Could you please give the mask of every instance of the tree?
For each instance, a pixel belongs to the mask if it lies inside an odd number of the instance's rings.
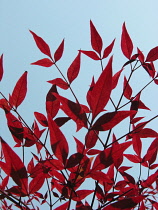
[[[133,43],[127,31],[125,23],[123,25],[121,39],[121,50],[127,61],[117,72],[113,73],[113,56],[110,55],[114,47],[115,39],[108,46],[103,49],[103,41],[91,20],[90,23],[90,32],[92,51],[79,50],[77,55],[67,70],[67,76],[63,74],[62,70],[58,67],[58,63],[63,56],[64,48],[64,39],[61,43],[53,55],[48,44],[42,38],[32,31],[30,31],[39,50],[47,57],[32,63],[32,65],[37,65],[45,67],[55,67],[61,74],[61,78],[54,78],[47,82],[52,85],[46,96],[45,103],[46,110],[42,113],[34,112],[35,119],[32,126],[28,125],[20,114],[18,108],[24,100],[27,93],[27,76],[28,72],[24,72],[17,82],[12,92],[8,98],[1,92],[0,106],[4,111],[7,121],[7,125],[15,143],[15,147],[19,147],[22,152],[22,157],[18,155],[5,139],[5,133],[1,138],[1,159],[0,163],[1,171],[1,182],[0,189],[1,209],[23,209],[31,210],[36,209],[42,209],[42,205],[45,205],[47,209],[65,210],[74,208],[83,210],[94,209],[110,210],[123,209],[158,209],[157,195],[158,193],[158,171],[157,169],[158,133],[147,125],[152,121],[156,119],[158,115],[154,116],[148,120],[144,119],[140,114],[140,109],[150,110],[141,99],[141,95],[151,83],[158,84],[157,73],[154,67],[154,63],[158,58],[158,47],[151,49],[145,58],[139,47],[134,55],[133,50]],[[93,77],[89,89],[85,93],[87,104],[82,104],[78,99],[72,87],[73,81],[77,79],[80,71],[81,58],[85,55],[94,61],[100,63],[101,71],[98,78]],[[68,140],[64,132],[64,125],[72,123],[76,125],[76,133],[80,132],[84,136],[80,141],[77,137],[73,137],[77,148],[73,148],[73,152],[69,151],[71,143]],[[137,73],[140,68],[148,75],[149,82],[143,86],[140,90],[135,90],[130,83],[133,75]],[[30,155],[28,163],[24,163],[26,150],[33,148],[35,152]],[[68,99],[65,95],[60,93],[61,89],[70,91],[75,100]],[[0,81],[3,77],[3,54],[0,60]],[[145,151],[141,149],[146,143],[146,139],[151,139],[151,142]],[[115,90],[119,96],[118,103],[112,95]],[[136,174],[131,169],[140,166]],[[122,82],[121,77],[124,76],[123,83],[120,90],[119,82]],[[122,136],[118,136],[117,131],[121,128]],[[107,64],[102,63],[105,59]],[[87,183],[86,188],[82,186]],[[124,70],[128,68],[128,72]]]

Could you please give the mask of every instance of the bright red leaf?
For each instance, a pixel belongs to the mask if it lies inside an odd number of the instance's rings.
[[[90,25],[91,39],[91,45],[93,49],[101,55],[101,53],[103,42],[102,44],[102,39],[99,34],[94,25],[92,21],[90,19]]]
[[[63,40],[57,49],[54,54],[54,58],[55,62],[56,62],[61,59],[64,49],[64,38]]]
[[[69,87],[68,83],[64,81],[64,80],[60,78],[58,78],[48,81],[47,82],[51,84],[55,85],[65,90],[67,90]]]
[[[93,119],[102,111],[108,102],[109,101],[112,88],[112,58],[111,56],[107,65],[101,74],[99,78],[93,88],[91,92],[91,104]]]
[[[50,59],[46,58],[39,60],[33,63],[30,64],[35,65],[37,65],[45,67],[50,67],[54,64]]]
[[[2,80],[3,74],[3,53],[0,58],[0,82]]]
[[[121,70],[116,73],[112,78],[112,89],[115,89],[118,83],[119,78],[123,70],[122,68]]]
[[[32,194],[38,191],[38,189],[39,191],[42,186],[43,186],[45,179],[45,178],[41,172],[40,174],[33,178],[30,183],[29,186],[29,194]]]
[[[103,59],[109,56],[109,55],[112,51],[114,45],[115,39],[114,39],[110,45],[104,49],[103,55],[102,59]]]
[[[54,209],[55,210],[67,210],[67,208],[69,204],[69,202],[67,202]]]
[[[43,114],[38,112],[34,112],[34,114],[37,120],[42,126],[47,127],[48,127],[48,124],[47,119]]]
[[[81,52],[79,52],[77,56],[74,60],[70,66],[67,71],[67,75],[70,85],[75,78],[76,80],[77,75],[78,76],[80,68],[81,56]]]
[[[73,194],[72,199],[76,201],[81,201],[82,200],[93,192],[95,191],[93,190],[79,190],[74,193]]]
[[[50,57],[51,59],[51,54],[50,49],[48,45],[42,38],[37,35],[32,31],[30,29],[30,33],[32,34],[37,46],[42,53]]]
[[[123,87],[124,92],[123,92],[125,97],[130,100],[131,98],[132,93],[132,89],[130,85],[129,84],[129,83],[126,78],[125,76],[124,79],[124,89]]]
[[[122,27],[122,31],[121,44],[121,48],[124,55],[129,59],[131,58],[131,56],[133,49],[133,44],[131,39],[128,33],[126,28],[125,23],[124,23]]]
[[[158,46],[150,50],[147,56],[146,61],[146,62],[150,62],[154,61],[158,59]]]
[[[99,56],[97,55],[98,54],[93,51],[91,51],[79,50],[80,52],[86,55],[94,60],[100,60]]]
[[[25,71],[23,75],[20,77],[15,86],[11,96],[11,102],[12,106],[15,106],[16,108],[22,103],[25,98],[27,91],[27,71]]]

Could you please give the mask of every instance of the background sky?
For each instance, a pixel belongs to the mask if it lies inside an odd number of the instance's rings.
[[[90,39],[90,32],[89,23],[91,19],[102,37],[104,45],[104,47],[108,46],[115,37],[116,41],[113,53],[114,57],[113,67],[115,72],[121,69],[122,65],[128,60],[121,54],[120,43],[120,39],[123,23],[125,20],[127,29],[133,41],[135,48],[135,54],[138,46],[146,56],[150,49],[158,45],[158,4],[157,0],[135,0],[131,1],[125,0],[86,0],[82,1],[74,0],[43,0],[29,0],[25,1],[21,0],[0,0],[0,54],[4,53],[4,75],[0,87],[1,92],[7,97],[10,92],[11,94],[15,84],[24,71],[28,71],[28,91],[27,96],[23,104],[19,107],[19,111],[29,125],[33,124],[34,117],[33,113],[36,111],[44,113],[45,105],[45,97],[51,85],[45,82],[60,76],[56,69],[52,67],[48,68],[30,65],[29,64],[45,57],[36,46],[32,36],[28,31],[31,30],[44,39],[49,45],[53,54],[61,42],[65,37],[65,48],[63,58],[57,63],[65,75],[67,69],[76,56],[79,49],[87,50],[91,50]],[[82,62],[81,71],[78,79],[73,84],[73,88],[81,103],[86,103],[85,96],[85,92],[88,88],[93,75],[98,76],[101,70],[99,64],[82,55]],[[157,114],[157,95],[158,87],[155,85],[151,85],[142,96],[143,102],[152,109],[152,113],[143,110],[141,115],[148,115],[149,118]],[[7,129],[4,125],[5,120],[3,111],[0,109],[0,135],[8,142],[13,143],[10,135]],[[148,80],[148,75],[142,69],[135,79],[132,80],[132,84],[137,88],[142,87]],[[154,121],[151,125],[156,129],[157,125]],[[71,100],[72,98],[68,91],[66,92]],[[114,96],[117,97],[119,93],[115,93]],[[70,131],[66,130],[67,136]],[[75,135],[81,138],[80,134]],[[156,68],[158,64],[155,61]],[[103,63],[106,64],[107,60]]]

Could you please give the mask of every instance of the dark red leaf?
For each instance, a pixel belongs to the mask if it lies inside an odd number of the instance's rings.
[[[83,109],[83,105],[81,105],[77,103],[71,101],[66,98],[63,97],[59,95],[54,93],[55,97],[60,101],[62,105],[61,108],[65,113],[68,117],[69,117],[76,123],[77,127],[77,131],[83,127],[86,127],[87,129],[87,119],[85,111],[85,109]]]
[[[19,187],[21,187],[22,190],[20,191],[26,194],[28,193],[28,183],[27,172],[25,167],[23,163],[19,157],[11,148],[2,138],[0,138],[4,156],[5,158],[6,164],[9,169],[9,174],[6,174],[10,176]]]
[[[131,58],[131,56],[133,49],[133,44],[131,39],[128,33],[124,22],[122,29],[121,45],[121,48],[124,55],[129,59]]]
[[[85,149],[83,143],[76,138],[74,136],[74,139],[76,143],[76,148],[77,152],[82,154]]]
[[[103,42],[102,44],[102,39],[99,34],[94,25],[92,21],[90,19],[90,25],[91,39],[91,45],[93,49],[101,55],[101,53]]]
[[[90,109],[92,109],[92,105],[91,102],[92,104],[91,99],[91,92],[95,84],[94,80],[94,76],[92,79],[92,80],[89,90],[87,92],[86,98],[89,105]]]
[[[130,100],[131,98],[132,93],[132,89],[130,85],[129,84],[129,83],[126,78],[125,76],[124,79],[124,85],[123,92],[125,97]]]
[[[119,111],[115,112],[107,113],[98,118],[98,119],[94,124],[91,129],[94,130],[104,131],[109,130],[111,129],[123,120],[128,117],[132,115],[133,113],[133,111]]]
[[[93,51],[91,51],[79,50],[80,52],[86,55],[94,60],[100,60],[99,56],[97,55],[98,54]]]
[[[45,67],[50,67],[54,64],[50,59],[46,58],[39,60],[33,63],[30,64],[35,65],[37,65]]]
[[[79,153],[74,153],[76,154],[71,155],[68,160],[67,163],[66,168],[71,168],[77,165],[78,164],[79,164],[83,157],[83,154]]]
[[[37,46],[42,53],[50,57],[51,59],[51,54],[50,49],[47,43],[40,37],[30,30],[31,35],[32,34]]]
[[[17,108],[23,101],[26,95],[27,91],[27,71],[25,71],[23,75],[20,77],[15,86],[11,96],[11,102],[12,106],[15,106]]]
[[[154,61],[158,59],[158,46],[150,50],[147,56],[146,61],[146,62],[150,62]]]
[[[80,68],[81,57],[81,53],[79,52],[77,56],[74,60],[70,66],[67,71],[67,75],[70,85],[75,78],[76,80],[77,75],[78,76]]]
[[[138,53],[138,57],[141,63],[144,63],[144,56],[142,52],[142,50],[141,52],[139,48],[137,48]]]
[[[59,127],[63,126],[63,125],[71,119],[70,117],[59,117],[54,120],[55,122],[58,126]]]
[[[42,126],[47,127],[48,127],[48,124],[47,119],[43,114],[38,112],[34,112],[34,114],[37,120]]]
[[[109,56],[109,55],[112,51],[114,45],[115,39],[114,39],[110,45],[104,49],[104,51],[102,59],[103,59]]]
[[[36,192],[43,186],[45,179],[45,178],[41,172],[40,174],[33,178],[30,183],[29,186],[29,194],[32,194]]]
[[[91,92],[91,103],[92,113],[93,119],[102,111],[108,102],[109,101],[112,88],[112,58],[111,56],[107,65],[101,74],[99,78],[93,88]]]
[[[112,78],[112,89],[115,89],[118,83],[119,78],[123,70],[122,68],[121,70],[116,73]]]
[[[67,90],[69,87],[68,83],[64,81],[64,80],[60,78],[58,78],[48,81],[47,82],[57,86],[65,90]]]
[[[56,124],[51,118],[52,117],[48,116],[48,122],[50,133],[50,141],[52,150],[57,158],[64,164],[66,163],[66,160],[68,155],[68,151],[69,149],[67,141],[65,137],[59,128]]]
[[[86,135],[85,138],[85,144],[87,148],[91,148],[94,147],[97,141],[99,132],[94,130],[89,130]]]
[[[54,58],[55,62],[56,62],[61,59],[64,49],[64,38],[63,40],[54,54]]]
[[[2,80],[3,74],[3,53],[0,58],[0,82]]]

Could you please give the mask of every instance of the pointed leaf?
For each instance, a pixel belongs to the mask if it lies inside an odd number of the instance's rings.
[[[113,112],[107,113],[98,118],[98,119],[94,124],[91,129],[93,130],[104,131],[109,130],[111,129],[123,120],[133,114],[133,111],[116,111],[118,112]]]
[[[89,195],[93,192],[95,191],[93,190],[78,190],[74,193],[73,194],[72,199],[75,201],[80,201],[87,197]]]
[[[21,187],[23,193],[25,194],[29,193],[27,192],[28,188],[28,183],[27,172],[25,167],[23,163],[19,157],[11,148],[2,138],[0,138],[1,142],[1,147],[2,145],[3,152],[5,159],[7,165],[10,170],[10,173],[8,174],[14,181],[19,187]]]
[[[38,112],[34,112],[34,114],[37,120],[42,126],[47,127],[48,127],[48,124],[47,119],[43,114]]]
[[[37,46],[42,53],[50,57],[51,59],[51,54],[50,49],[48,45],[42,38],[37,35],[32,31],[30,29],[30,33],[32,34]]]
[[[61,59],[64,49],[64,38],[63,40],[56,51],[55,50],[54,57],[55,62],[56,62]]]
[[[123,70],[122,68],[121,70],[116,73],[112,78],[112,89],[115,89],[118,83],[119,78]]]
[[[129,83],[126,78],[125,76],[124,79],[124,89],[123,87],[124,92],[123,92],[125,97],[130,100],[131,98],[132,93],[132,89],[130,85],[129,84]]]
[[[94,60],[100,60],[99,56],[97,55],[98,54],[93,51],[91,51],[79,50],[80,52],[86,55]]]
[[[91,45],[93,49],[101,55],[101,53],[103,42],[102,44],[102,39],[99,34],[94,25],[92,21],[90,19],[90,25],[91,39]]]
[[[63,165],[64,164],[66,163],[66,160],[68,155],[68,151],[69,149],[67,141],[65,137],[59,128],[56,124],[51,118],[52,117],[48,116],[48,122],[50,133],[50,141],[52,150],[57,158],[62,161]]]
[[[131,56],[133,49],[133,44],[131,39],[128,33],[124,22],[122,29],[121,45],[121,48],[124,55],[129,59],[131,58]]]
[[[74,153],[76,154],[71,155],[68,160],[67,163],[66,168],[71,168],[77,165],[78,164],[79,164],[83,157],[83,154],[79,153]]]
[[[111,44],[107,47],[105,48],[102,59],[103,59],[109,56],[109,55],[112,51],[114,45],[115,39],[114,39]]]
[[[54,209],[55,210],[67,210],[69,203],[70,202],[67,202]]]
[[[33,63],[30,64],[35,65],[37,65],[45,67],[50,67],[54,64],[50,59],[46,58],[39,60]]]
[[[32,194],[39,190],[43,185],[44,184],[45,178],[42,173],[38,175],[32,179],[29,185],[29,194]]]
[[[158,46],[150,50],[147,56],[146,61],[146,62],[150,62],[154,61],[158,59]]]
[[[3,53],[0,58],[0,82],[2,80],[3,74]]]
[[[58,78],[48,81],[47,82],[57,86],[65,90],[67,90],[69,87],[68,83],[64,81],[64,80],[60,78]]]
[[[101,74],[99,78],[93,88],[91,92],[91,99],[92,111],[93,119],[102,111],[108,102],[109,101],[112,88],[112,57],[111,57],[107,65]]]
[[[75,78],[76,80],[77,75],[78,76],[80,68],[81,57],[81,53],[79,52],[77,56],[74,60],[70,66],[67,71],[67,75],[70,85]]]
[[[98,136],[99,132],[94,130],[89,130],[86,135],[85,138],[85,142],[86,148],[90,148],[94,147],[98,139]]]
[[[142,52],[138,47],[137,49],[138,53],[138,57],[141,63],[144,63],[144,56]]]
[[[17,108],[23,101],[25,98],[27,91],[27,71],[25,71],[23,75],[20,77],[15,86],[11,96],[11,104]]]

